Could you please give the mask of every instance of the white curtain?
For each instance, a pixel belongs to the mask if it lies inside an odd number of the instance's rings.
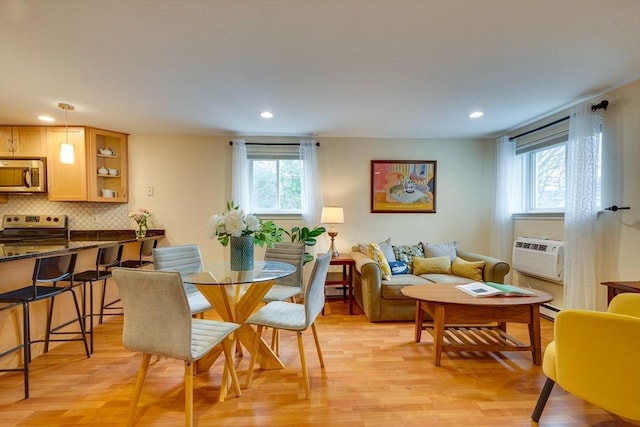
[[[601,113],[591,111],[590,104],[584,103],[572,109],[570,113],[569,136],[567,147],[567,161],[564,230],[565,249],[564,294],[564,308],[595,310],[596,305],[596,266],[595,228],[598,208],[597,203],[600,134],[601,128]]]
[[[312,228],[320,224],[323,201],[320,183],[320,178],[315,141],[309,140],[301,140],[299,152],[303,170],[301,178],[302,182],[302,213],[304,225],[310,228]]]
[[[491,236],[491,251],[493,256],[498,258],[511,264],[511,252],[513,241],[513,230],[512,215],[514,211],[514,187],[515,179],[514,174],[516,151],[516,140],[509,140],[509,136],[503,136],[496,139],[496,172],[495,195],[495,204],[493,212],[493,224]]]
[[[231,193],[232,199],[245,213],[249,213],[253,212],[251,204],[251,195],[249,187],[250,178],[246,144],[244,139],[233,139],[232,168],[232,186]]]

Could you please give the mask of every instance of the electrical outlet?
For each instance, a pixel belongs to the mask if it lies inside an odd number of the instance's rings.
[[[154,187],[152,186],[148,186],[147,191],[147,195],[150,196],[154,196]]]

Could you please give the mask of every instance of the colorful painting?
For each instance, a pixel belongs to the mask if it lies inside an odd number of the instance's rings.
[[[392,160],[371,160],[371,213],[436,213],[436,161]]]

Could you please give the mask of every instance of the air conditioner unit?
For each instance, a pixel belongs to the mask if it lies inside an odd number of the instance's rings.
[[[519,237],[514,242],[512,257],[513,269],[521,273],[556,282],[562,282],[563,278],[564,257],[563,256],[564,242],[551,240]]]

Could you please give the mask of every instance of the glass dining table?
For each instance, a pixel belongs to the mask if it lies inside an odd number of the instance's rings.
[[[245,323],[246,319],[252,315],[258,305],[277,279],[287,276],[295,272],[296,268],[292,264],[276,261],[255,261],[253,270],[241,271],[231,271],[229,262],[222,262],[206,263],[201,271],[180,271],[184,283],[194,284],[207,299],[224,321],[234,322],[242,326],[235,331],[237,339],[247,350],[251,350],[256,332],[250,325]],[[258,350],[257,361],[263,369],[277,369],[285,366],[262,338]],[[215,362],[220,352],[212,351],[210,355],[204,357],[197,364],[197,371],[207,370]]]

